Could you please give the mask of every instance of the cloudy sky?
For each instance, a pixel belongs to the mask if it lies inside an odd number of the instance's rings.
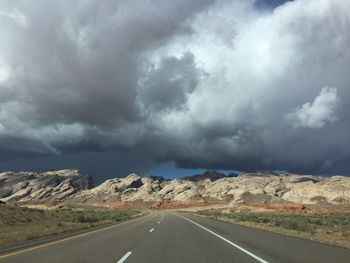
[[[1,0],[0,5],[0,170],[36,170],[52,168],[77,168],[101,178],[123,176],[134,171],[143,174],[151,173],[174,176],[197,169],[246,170],[282,170],[301,173],[350,175],[350,0],[297,0],[293,1],[243,0],[133,0],[107,1]]]

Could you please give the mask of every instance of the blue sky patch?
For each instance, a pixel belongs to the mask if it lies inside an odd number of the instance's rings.
[[[284,4],[285,3],[294,0],[258,0],[255,2],[255,6],[260,9],[273,9],[279,6]]]

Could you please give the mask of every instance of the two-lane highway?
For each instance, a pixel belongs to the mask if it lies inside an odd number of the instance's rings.
[[[350,263],[350,251],[343,248],[335,247],[291,237],[208,219],[191,215],[166,212],[157,212],[140,219],[77,236],[40,245],[6,254],[0,256],[0,261],[8,263],[31,262],[40,263],[44,262],[57,263],[80,262],[88,263],[93,262],[135,263],[148,262],[259,262],[265,263],[270,262],[297,263],[308,262],[323,262]]]

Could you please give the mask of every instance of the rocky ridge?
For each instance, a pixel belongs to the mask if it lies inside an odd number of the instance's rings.
[[[40,173],[23,172],[19,173],[0,173],[0,201],[7,202],[33,202],[62,201],[82,203],[97,202],[119,202],[137,201],[154,202],[171,200],[178,201],[213,199],[234,203],[283,203],[288,202],[308,204],[343,204],[350,203],[350,178],[343,176],[323,177],[282,173],[278,174],[270,174],[248,173],[238,176],[234,174],[227,176],[214,171],[203,173],[205,174],[186,177],[181,179],[167,180],[162,177],[141,177],[135,174],[131,174],[124,178],[116,178],[110,179],[97,186],[92,188],[91,177],[80,175],[78,170],[65,170]]]
[[[85,176],[80,174],[79,170],[65,169],[67,170],[49,171],[39,173],[31,172],[21,172],[17,173],[11,172],[6,172],[0,173],[0,201],[7,202],[37,202],[58,201],[62,201],[82,190],[90,189],[93,185],[91,176]]]

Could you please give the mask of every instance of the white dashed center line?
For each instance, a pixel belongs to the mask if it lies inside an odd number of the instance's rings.
[[[119,261],[116,262],[118,263],[123,263],[132,253],[132,251],[128,251]]]
[[[158,221],[157,224],[160,224],[160,221]]]
[[[154,228],[153,228],[149,230],[149,232],[153,232],[154,230]]]

